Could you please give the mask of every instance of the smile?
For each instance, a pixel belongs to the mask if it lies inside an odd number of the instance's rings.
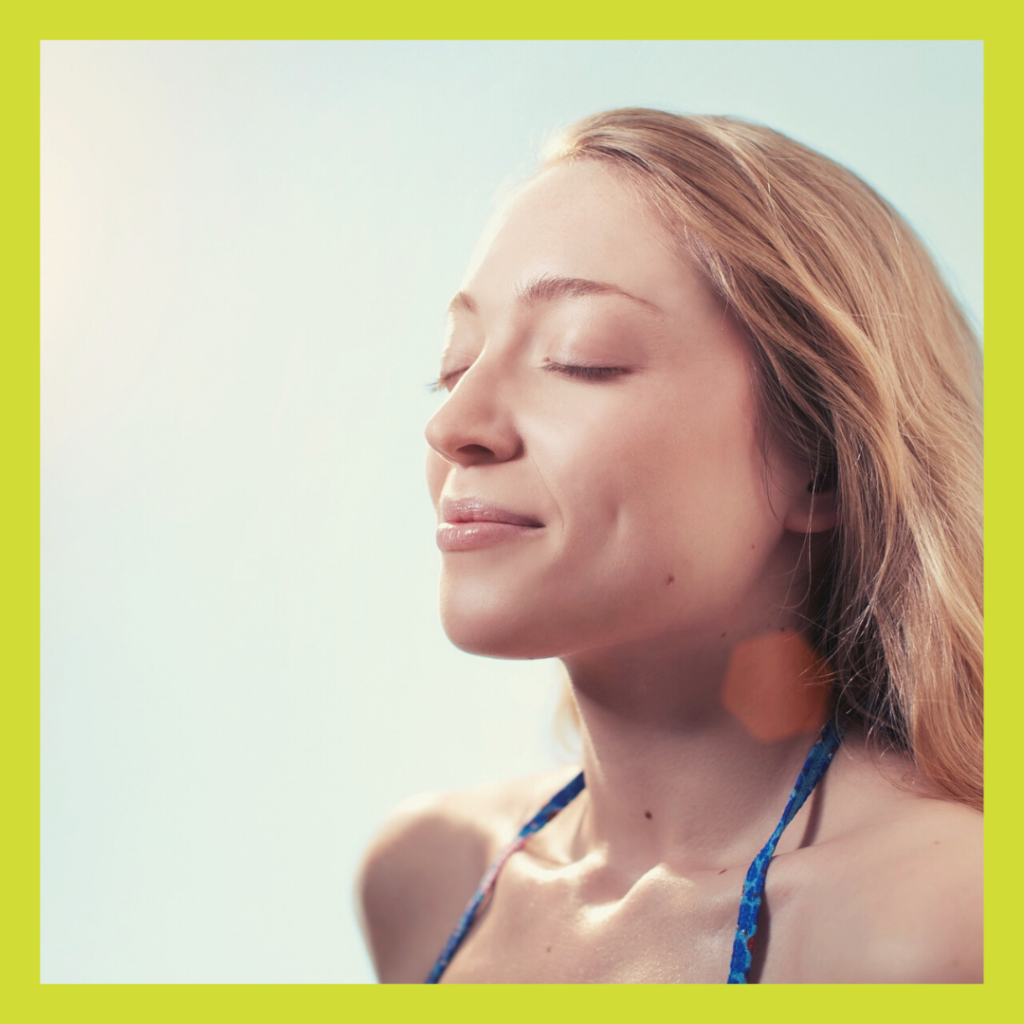
[[[511,511],[474,498],[456,500],[446,499],[441,503],[441,521],[437,527],[436,540],[439,549],[446,552],[473,550],[535,535],[545,525],[535,518]]]

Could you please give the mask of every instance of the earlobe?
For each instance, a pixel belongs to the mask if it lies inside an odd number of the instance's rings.
[[[807,534],[823,532],[833,529],[838,522],[837,489],[833,473],[826,471],[817,474],[807,483],[805,491],[795,499],[784,524],[785,528],[794,533]]]

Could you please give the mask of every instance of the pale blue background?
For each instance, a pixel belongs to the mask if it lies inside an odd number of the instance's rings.
[[[527,173],[550,132],[597,109],[634,104],[748,117],[777,127],[851,166],[890,199],[923,234],[977,323],[982,309],[982,44],[952,42],[56,43],[42,47],[43,981],[54,982],[357,982],[373,980],[351,913],[350,887],[359,852],[390,807],[412,792],[460,787],[551,767],[562,755],[552,735],[555,665],[483,661],[452,649],[436,623],[433,518],[422,478],[422,426],[436,402],[421,386],[436,374],[444,311],[498,190]]]

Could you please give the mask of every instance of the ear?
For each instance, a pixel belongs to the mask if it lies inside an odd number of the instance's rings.
[[[801,534],[819,533],[833,529],[838,522],[837,497],[837,488],[833,473],[827,471],[808,476],[804,490],[792,498],[783,526],[789,531]]]

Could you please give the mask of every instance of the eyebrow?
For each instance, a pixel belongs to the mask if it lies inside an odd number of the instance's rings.
[[[529,306],[541,302],[553,301],[558,299],[583,297],[593,295],[617,295],[631,300],[659,314],[664,314],[658,306],[613,284],[584,278],[549,275],[541,275],[516,291],[515,304],[522,306]],[[449,306],[449,311],[463,310],[474,314],[478,312],[477,302],[466,292],[460,291],[454,297]]]

